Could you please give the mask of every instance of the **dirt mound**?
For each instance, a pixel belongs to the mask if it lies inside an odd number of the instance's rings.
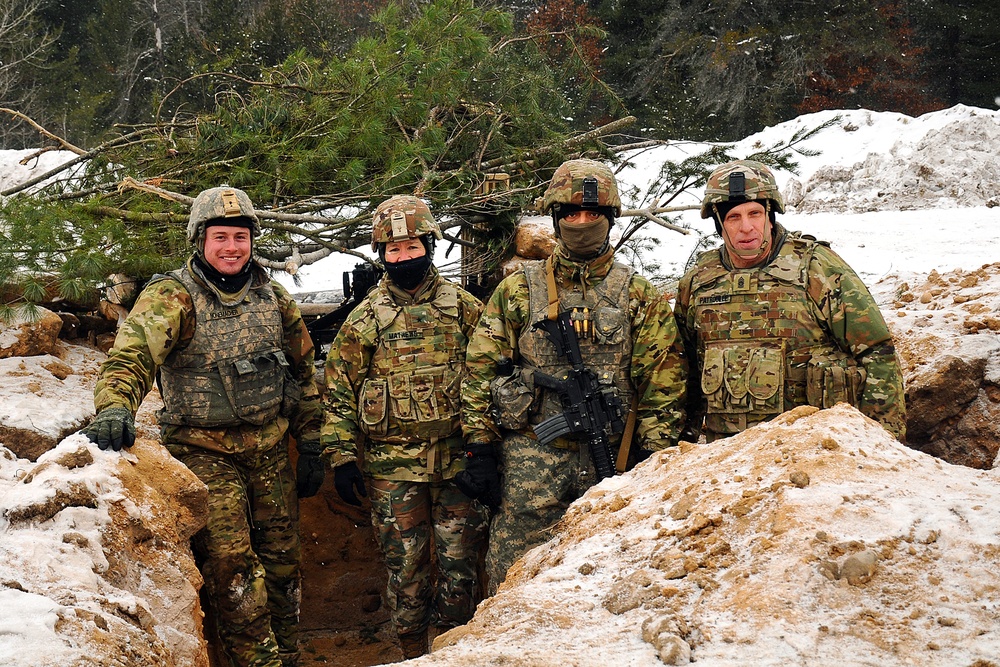
[[[996,337],[1000,327],[1000,262],[969,271],[959,269],[943,274],[933,271],[927,276],[903,280],[898,276],[889,276],[875,286],[904,366],[907,398],[907,441],[912,446],[956,464],[985,469],[995,467],[1000,449],[1000,340]]]
[[[482,603],[473,622],[438,640],[438,651],[420,664],[448,665],[497,664],[516,666],[563,664],[590,665],[758,665],[816,664],[901,666],[914,664],[987,665],[1000,653],[1000,610],[995,603],[1000,589],[1000,552],[995,539],[1000,522],[1000,481],[995,473],[954,466],[902,446],[874,422],[843,403],[831,409],[799,408],[719,444],[689,445],[659,453],[631,473],[605,481],[572,506],[549,542],[530,552],[514,566],[497,596]]]
[[[996,158],[995,146],[1000,145],[1000,123],[994,115],[987,112],[952,122],[938,129],[932,129],[916,143],[899,141],[885,153],[869,153],[864,160],[851,166],[832,166],[819,169],[804,182],[794,178],[789,181],[785,193],[788,205],[797,213],[905,210],[945,207],[995,206],[1000,202],[1000,162]]]

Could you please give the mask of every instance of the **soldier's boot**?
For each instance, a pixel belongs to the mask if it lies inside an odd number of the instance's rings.
[[[282,667],[298,667],[300,663],[299,655],[300,657],[299,651],[292,652],[281,650],[279,652],[279,657]]]
[[[406,660],[422,656],[427,653],[427,635],[426,631],[423,631],[415,633],[398,635],[398,639],[403,657]]]

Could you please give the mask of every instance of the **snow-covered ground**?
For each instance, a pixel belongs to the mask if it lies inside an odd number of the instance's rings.
[[[828,242],[870,284],[887,275],[974,268],[999,258],[991,243],[1000,228],[1000,111],[958,106],[915,118],[896,113],[861,110],[817,112],[768,128],[735,144],[734,153],[741,158],[791,138],[796,132],[815,128],[839,115],[839,121],[798,146],[817,155],[796,155],[797,171],[775,171],[778,183],[789,204],[787,213],[778,217],[785,226]],[[678,161],[704,151],[704,143],[679,142],[629,155],[617,174],[627,209],[650,205],[647,193],[665,159]],[[678,277],[701,236],[714,234],[713,225],[695,210],[673,215],[693,232],[687,236],[647,222],[641,234],[660,241],[646,259],[658,261],[661,275]],[[277,278],[294,293],[341,289],[344,271],[351,271],[358,259],[337,254],[300,270],[298,287],[287,274]],[[670,205],[698,205],[701,192],[693,192]]]
[[[906,591],[885,588],[886,609],[857,609],[853,621],[838,615],[828,625],[795,617],[790,609],[761,637],[795,647],[784,664],[814,664],[802,657],[838,641],[849,647],[871,626],[897,622],[919,637],[925,627],[928,653],[892,655],[893,632],[877,632],[885,653],[869,653],[869,643],[853,654],[837,653],[833,664],[931,664],[922,660],[937,656],[936,664],[967,666],[972,659],[1000,657],[1000,641],[996,637],[999,569],[983,569],[985,560],[971,573],[962,571],[968,554],[994,558],[1000,541],[1000,514],[990,508],[1000,496],[996,472],[949,472],[949,465],[901,448],[857,421],[841,432],[835,424],[827,427],[837,440],[837,461],[854,456],[859,481],[823,473],[824,458],[813,450],[776,451],[775,465],[789,457],[815,458],[817,484],[810,491],[782,490],[793,497],[841,499],[849,511],[831,507],[817,530],[811,530],[810,563],[821,557],[834,559],[835,547],[857,541],[902,575],[892,586],[907,586]],[[1000,230],[1000,111],[956,107],[917,118],[861,110],[841,112],[841,120],[808,142],[818,156],[802,156],[797,173],[778,172],[779,183],[790,201],[789,211],[779,219],[788,227],[827,240],[886,302],[894,286],[913,275],[964,269],[968,272],[1000,259],[994,239]],[[585,595],[557,610],[549,604],[545,637],[558,635],[561,646],[592,644],[596,636],[608,646],[605,657],[592,661],[575,652],[563,662],[557,647],[552,662],[541,658],[537,643],[521,654],[521,643],[538,631],[529,593],[527,607],[511,608],[503,597],[485,608],[505,611],[508,630],[521,622],[527,635],[510,632],[491,642],[499,661],[491,662],[467,642],[457,643],[450,663],[447,653],[425,658],[426,664],[659,664],[649,638],[643,646],[633,635],[641,630],[620,622],[638,619],[615,611],[615,633],[597,632],[587,622],[608,616],[593,604],[619,607],[605,597],[628,575],[632,554],[656,553],[654,524],[670,527],[683,522],[672,515],[659,521],[649,514],[660,497],[666,510],[694,491],[685,483],[705,485],[705,480],[664,481],[670,492],[626,491],[622,477],[606,483],[591,497],[591,504],[618,496],[636,504],[628,514],[635,522],[615,523],[616,534],[604,533],[584,550],[597,554],[589,561],[578,544],[570,554],[571,539],[528,558],[528,566],[551,566],[551,573],[535,582],[543,584],[562,577],[561,593],[583,585]],[[45,647],[45,640],[59,641],[54,633],[55,612],[61,604],[26,592],[47,589],[24,572],[16,580],[23,590],[0,589],[0,665],[50,664],[41,655],[47,651],[53,655],[63,648]],[[33,425],[44,433],[66,428],[66,411],[52,408],[61,398],[49,391],[25,391],[18,363],[0,380],[0,427],[17,415],[34,412]],[[711,234],[712,226],[694,211],[679,216],[694,231],[690,236],[649,226],[646,232],[661,240],[655,258],[664,274],[679,274],[701,234]],[[739,617],[709,617],[700,631],[713,625],[739,658],[728,659],[720,643],[710,664],[774,664]],[[620,172],[623,188],[644,192],[665,157],[699,151],[696,145],[677,145],[643,152]],[[290,278],[281,280],[296,293],[341,288],[341,273],[354,267],[355,257],[334,256],[301,271],[302,285],[294,286]],[[738,143],[737,153],[747,155],[835,115],[831,111],[810,115],[773,127]],[[752,533],[728,536],[735,555],[751,581],[758,581],[753,555],[791,543],[772,537],[758,540]],[[23,488],[18,481],[33,464],[23,460],[0,459],[0,509],[17,506]],[[778,494],[770,484],[784,482],[784,472],[755,484],[748,476],[719,475],[709,485],[733,483],[743,494]],[[891,610],[888,606],[905,603],[910,590],[907,578],[920,577],[921,609]],[[650,612],[650,616],[670,620],[650,635],[659,642],[663,635],[685,634],[676,626],[680,616]],[[0,185],[30,176],[29,168],[15,164],[0,166]],[[645,477],[671,475],[668,457],[647,466]],[[64,572],[55,566],[45,567],[46,558],[67,560],[58,553],[37,553],[37,571]],[[898,481],[896,465],[919,475],[919,485]],[[612,649],[625,645],[633,647],[628,662],[615,663]],[[683,453],[690,476],[699,470],[697,458],[710,453]],[[691,592],[680,585],[659,590],[679,601]],[[560,567],[557,561],[541,562],[561,549],[572,567]],[[932,573],[907,569],[943,557]],[[980,633],[974,641],[953,628],[969,624]],[[53,466],[45,472],[51,479],[76,473]],[[870,531],[872,516],[896,521]],[[854,587],[840,586],[830,594],[845,598]],[[705,505],[706,512],[717,512],[730,501]],[[583,523],[583,509],[570,510],[575,523]],[[930,594],[937,587],[943,592],[930,609]],[[624,588],[637,591],[647,586],[635,580]],[[897,540],[892,549],[871,539]],[[734,539],[748,539],[745,548],[735,548]],[[625,205],[638,206],[646,203],[638,196]],[[518,575],[516,580],[534,586],[530,577]],[[964,596],[980,596],[979,608]],[[9,530],[9,521],[0,518],[0,530]],[[951,572],[962,572],[957,583],[949,579]],[[940,536],[941,555],[932,546]],[[887,469],[873,473],[870,463]],[[806,569],[795,569],[795,576],[805,576]],[[768,523],[768,530],[777,531],[777,524]],[[707,646],[712,642],[703,636],[699,639]]]

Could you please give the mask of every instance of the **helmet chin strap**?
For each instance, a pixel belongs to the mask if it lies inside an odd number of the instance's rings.
[[[720,222],[720,228],[727,250],[741,259],[752,259],[761,257],[766,253],[770,245],[773,231],[770,218],[770,201],[765,202],[765,210],[766,222],[762,240],[759,246],[753,249],[738,249],[732,242],[724,226]]]

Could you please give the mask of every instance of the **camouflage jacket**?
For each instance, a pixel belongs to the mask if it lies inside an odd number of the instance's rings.
[[[633,274],[629,283],[626,313],[631,333],[630,379],[637,397],[636,440],[643,449],[654,451],[676,444],[684,423],[687,365],[668,299],[639,274]],[[506,359],[520,364],[519,341],[524,331],[532,325],[529,287],[525,272],[519,270],[502,281],[489,299],[467,352],[468,377],[463,386],[462,420],[465,437],[470,443],[498,442],[503,435],[491,412],[491,382],[497,377],[499,365]],[[589,262],[572,262],[559,243],[554,253],[554,271],[557,287],[561,293],[576,284],[588,290],[602,283],[615,264],[613,250]]]
[[[326,362],[325,420],[320,434],[325,455],[334,467],[363,458],[364,469],[376,478],[400,481],[429,481],[451,478],[464,467],[459,409],[465,350],[483,305],[469,293],[444,278],[432,267],[429,277],[413,296],[393,285],[386,276],[350,314],[336,336]],[[364,438],[364,455],[358,454]]]
[[[159,367],[170,364],[174,353],[184,349],[196,335],[196,316],[192,296],[177,279],[166,277],[151,282],[141,293],[127,318],[120,327],[115,342],[102,366],[95,392],[95,406],[98,411],[111,406],[124,406],[134,413],[157,379]],[[313,345],[296,303],[282,286],[269,280],[263,268],[255,266],[250,290],[269,288],[276,296],[283,334],[282,346],[301,391],[301,398],[289,417],[279,416],[261,425],[243,424],[239,426],[211,428],[161,424],[163,444],[179,443],[229,453],[261,451],[278,443],[289,429],[298,440],[317,440],[322,417],[319,393],[315,378]],[[189,259],[188,270],[207,293],[216,293],[216,288],[202,278]]]
[[[703,429],[710,439],[730,435],[801,404],[827,408],[840,401],[851,403],[901,439],[906,431],[902,375],[887,326],[871,294],[860,279],[828,245],[775,225],[776,248],[766,262],[747,269],[732,269],[722,247],[702,253],[695,265],[682,277],[678,289],[675,314],[692,366],[688,397],[688,437],[694,437]]]

